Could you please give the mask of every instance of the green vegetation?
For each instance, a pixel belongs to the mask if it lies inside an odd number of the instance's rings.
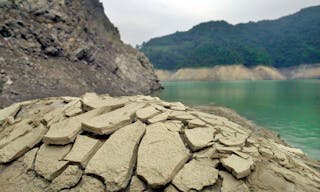
[[[253,66],[261,64],[277,67],[288,67],[301,64],[320,63],[320,6],[314,7],[306,8],[295,14],[284,17],[277,20],[268,21],[252,22],[244,24],[232,25],[224,21],[214,21],[200,24],[185,32],[179,32],[166,36],[152,39],[141,46],[141,50],[147,55],[156,68],[161,69],[178,69],[184,67],[208,67],[221,64],[243,64],[247,66]]]

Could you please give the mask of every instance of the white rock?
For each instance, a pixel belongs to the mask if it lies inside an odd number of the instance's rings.
[[[209,159],[202,159],[200,160],[193,160],[186,164],[178,173],[174,178],[172,182],[179,190],[184,191],[189,191],[194,189],[198,191],[202,190],[204,187],[209,186],[215,184],[218,178],[218,170],[214,168],[217,166],[217,162]]]
[[[104,107],[108,107],[110,111],[124,106],[129,101],[128,98],[115,98],[108,96],[100,96],[95,93],[86,93],[86,94],[82,96],[82,102],[85,110],[90,110],[99,108]]]
[[[136,111],[144,107],[145,107],[146,103],[132,103],[118,109],[101,115],[90,119],[88,120],[82,121],[82,127],[84,130],[98,134],[110,134],[122,127],[130,124],[132,121],[135,115]]]
[[[61,189],[70,188],[74,187],[80,180],[82,176],[82,171],[78,166],[74,165],[69,165],[59,176],[54,179],[53,180],[50,186],[54,191],[60,191]]]
[[[216,136],[216,139],[221,143],[227,146],[244,146],[247,138],[248,138],[248,135],[243,134],[235,132],[227,134],[224,134],[227,132],[223,132],[223,133]]]
[[[178,111],[185,111],[187,109],[185,105],[184,105],[180,102],[173,102],[175,103],[170,103],[170,109]]]
[[[86,168],[85,172],[98,175],[104,178],[105,182],[108,191],[118,191],[127,187],[128,184],[133,171],[134,166],[136,162],[136,155],[139,143],[145,131],[145,125],[139,121],[135,123],[127,126],[120,129],[110,136],[110,137],[97,152],[89,162]]]
[[[161,112],[156,109],[156,108],[152,106],[150,106],[137,110],[136,115],[138,119],[139,117],[139,119],[144,121],[155,116],[156,115],[160,114]]]
[[[240,157],[236,155],[232,155],[227,158],[221,160],[222,165],[229,171],[238,179],[240,179],[246,177],[251,173],[251,169],[253,166],[253,162],[252,158],[245,159]]]
[[[221,192],[249,192],[249,190],[245,183],[241,180],[238,180],[235,178],[230,174],[224,171],[220,171],[219,174],[222,178],[223,180],[221,190]]]
[[[164,112],[153,117],[147,120],[147,122],[151,124],[159,122],[166,121],[168,118],[170,111],[165,111],[167,112]]]
[[[193,119],[188,121],[188,126],[189,128],[204,127],[206,126],[206,123],[203,121],[199,119]]]
[[[18,138],[6,145],[2,148],[0,150],[0,163],[6,163],[11,161],[19,157],[39,143],[42,139],[42,138],[47,131],[47,129],[43,127],[45,126],[40,125],[37,127],[32,129],[31,131],[24,135]]]
[[[175,175],[182,167],[189,158],[190,155],[188,150],[185,147],[178,133],[169,131],[168,129],[164,127],[163,123],[156,123],[151,125],[147,126],[147,131],[141,142],[138,153],[137,171],[137,175],[145,179],[151,187],[155,188],[163,186],[170,182]]]
[[[68,161],[79,163],[80,163],[82,167],[86,167],[87,163],[100,147],[102,144],[102,142],[96,139],[91,138],[86,136],[80,135],[78,135],[73,146],[71,150],[64,159]]]
[[[144,192],[142,191],[146,190],[147,187],[146,186],[137,176],[133,176],[130,183],[128,191],[131,192]]]
[[[213,127],[207,127],[203,128],[185,129],[185,135],[188,143],[192,151],[196,151],[211,145],[214,139],[214,135],[216,131]]]
[[[104,184],[99,180],[93,177],[84,175],[81,179],[80,183],[74,188],[73,188],[67,191],[69,192],[105,192],[106,190]]]
[[[46,179],[51,180],[58,176],[67,166],[68,162],[67,161],[63,161],[63,159],[68,152],[70,151],[71,147],[71,145],[61,146],[51,146],[44,144],[39,149],[35,163],[35,171]]]
[[[82,129],[81,122],[84,121],[89,120],[98,115],[106,109],[104,108],[99,108],[93,110],[74,117],[72,117],[54,124],[52,124],[47,134],[44,136],[43,141],[44,143],[48,144],[63,145],[71,143],[75,140],[76,136],[80,133]]]

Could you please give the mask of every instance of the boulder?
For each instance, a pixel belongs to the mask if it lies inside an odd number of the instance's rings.
[[[64,159],[71,162],[80,163],[82,167],[86,167],[86,166],[88,162],[91,158],[101,146],[102,144],[102,142],[96,139],[91,138],[87,136],[82,135],[78,135],[73,146],[71,150]]]
[[[138,153],[137,171],[137,175],[143,178],[151,187],[156,188],[163,186],[170,182],[176,174],[183,166],[190,156],[189,151],[185,147],[180,136],[177,132],[172,132],[165,128],[162,123],[155,123],[147,126],[146,133],[141,142]]]
[[[136,161],[136,155],[139,143],[145,131],[145,125],[139,121],[135,123],[122,128],[115,132],[103,145],[97,152],[89,162],[85,170],[86,173],[94,174],[98,175],[104,179],[108,191],[118,191],[126,188],[130,180]]]
[[[217,161],[213,161],[209,159],[202,159],[200,160],[193,160],[186,164],[178,173],[174,178],[172,182],[179,190],[184,191],[188,191],[195,190],[199,191],[203,189],[204,187],[214,185],[216,182],[218,178],[218,170],[216,169],[217,163],[218,165]]]

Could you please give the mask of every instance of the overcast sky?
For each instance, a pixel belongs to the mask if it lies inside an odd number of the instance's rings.
[[[109,19],[119,28],[122,40],[133,45],[139,44],[152,38],[165,35],[179,31],[184,31],[190,29],[191,27],[200,23],[212,20],[225,20],[230,23],[234,24],[265,19],[275,19],[296,12],[302,8],[315,5],[320,5],[320,0],[100,0],[104,5],[105,11]]]

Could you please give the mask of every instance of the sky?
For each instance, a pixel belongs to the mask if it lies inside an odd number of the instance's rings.
[[[303,8],[316,5],[320,5],[320,0],[100,0],[103,4],[108,18],[118,27],[123,41],[134,46],[155,37],[157,37],[173,33],[177,31],[185,31],[200,23],[215,20],[224,20],[232,24],[245,23],[251,21],[256,21],[268,19],[274,19],[294,13]]]

